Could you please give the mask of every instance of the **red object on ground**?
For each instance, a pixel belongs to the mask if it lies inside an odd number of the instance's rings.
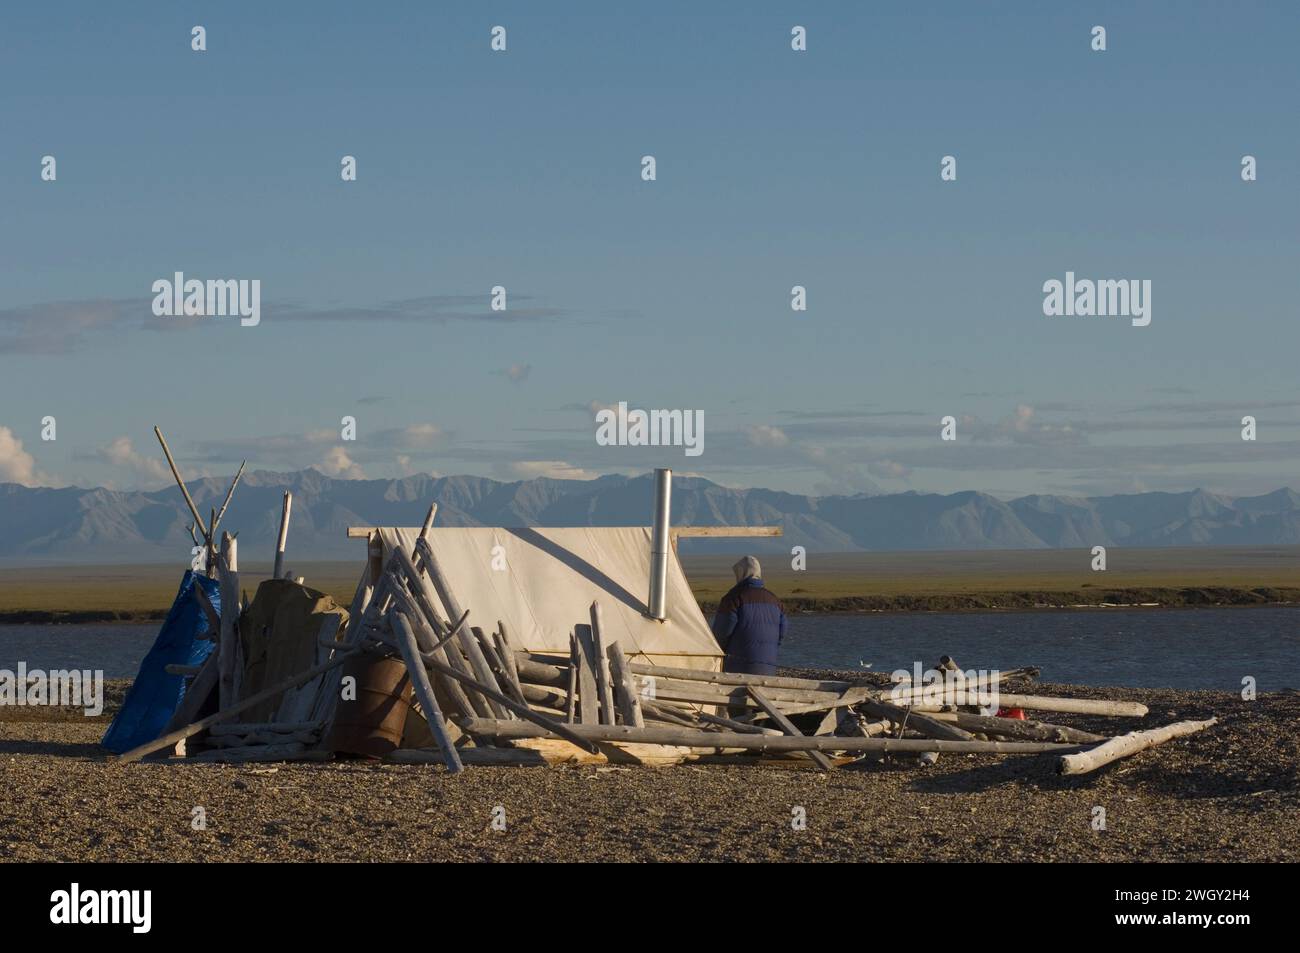
[[[1016,720],[1027,720],[1024,710],[1020,708],[998,708],[997,717],[1009,718]]]

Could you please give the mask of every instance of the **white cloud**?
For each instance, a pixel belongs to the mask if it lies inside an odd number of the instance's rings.
[[[497,468],[514,478],[524,480],[539,477],[545,477],[553,479],[584,480],[595,479],[595,474],[560,460],[532,460],[512,462]]]
[[[27,486],[47,484],[52,481],[37,469],[34,457],[23,448],[22,441],[16,437],[8,427],[0,426],[0,482],[18,483]]]
[[[327,451],[319,467],[321,471],[327,475],[344,479],[365,479],[366,475],[361,467],[352,460],[345,449],[340,446],[334,446]]]
[[[913,473],[910,467],[891,459],[882,459],[868,464],[868,472],[877,477],[892,479],[905,479]]]
[[[747,425],[742,428],[750,444],[756,447],[774,449],[786,447],[790,442],[789,438],[785,432],[777,427],[764,424],[762,425]]]
[[[383,431],[378,435],[383,441],[405,449],[422,449],[430,447],[443,436],[443,429],[433,423],[422,423],[405,427],[395,431]]]
[[[168,469],[161,460],[139,454],[134,448],[131,439],[126,436],[120,436],[96,451],[96,457],[109,465],[128,468],[137,475],[153,481],[167,481],[171,479]]]

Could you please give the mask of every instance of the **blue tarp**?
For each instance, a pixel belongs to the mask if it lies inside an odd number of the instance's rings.
[[[164,667],[171,664],[200,666],[216,645],[206,637],[209,630],[208,622],[193,592],[193,585],[200,585],[220,613],[218,581],[186,571],[175,600],[153,646],[144,659],[134,682],[101,743],[106,749],[119,754],[159,737],[176,711],[185,692],[185,676],[168,674]]]

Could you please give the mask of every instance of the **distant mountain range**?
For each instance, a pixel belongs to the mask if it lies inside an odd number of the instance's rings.
[[[1200,490],[1178,493],[1153,492],[1088,498],[1036,495],[1005,501],[974,491],[944,495],[915,493],[814,497],[760,489],[729,489],[700,478],[674,479],[673,523],[687,525],[781,525],[786,532],[782,540],[696,540],[689,551],[786,551],[798,543],[811,551],[1032,549],[1120,545],[1132,547],[1300,544],[1300,495],[1287,488],[1255,497],[1227,497]],[[420,525],[431,500],[439,503],[438,526],[554,526],[649,525],[653,498],[652,477],[609,476],[589,481],[538,479],[508,483],[480,477],[419,475],[395,480],[337,480],[310,469],[293,473],[247,472],[221,525],[239,533],[241,557],[250,562],[271,559],[284,489],[294,492],[289,551],[300,560],[361,559],[364,545],[344,538],[348,525]],[[30,487],[0,483],[0,559],[10,563],[174,562],[189,558],[188,510],[175,486],[155,491]],[[219,507],[229,480],[205,477],[189,485],[200,512]]]

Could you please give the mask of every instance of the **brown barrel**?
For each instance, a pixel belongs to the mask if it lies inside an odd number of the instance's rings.
[[[332,751],[379,758],[399,747],[407,717],[411,707],[412,687],[404,661],[394,658],[376,658],[372,656],[355,656],[343,665],[343,673],[356,679],[356,700],[340,699],[333,727],[328,740],[328,747]]]

